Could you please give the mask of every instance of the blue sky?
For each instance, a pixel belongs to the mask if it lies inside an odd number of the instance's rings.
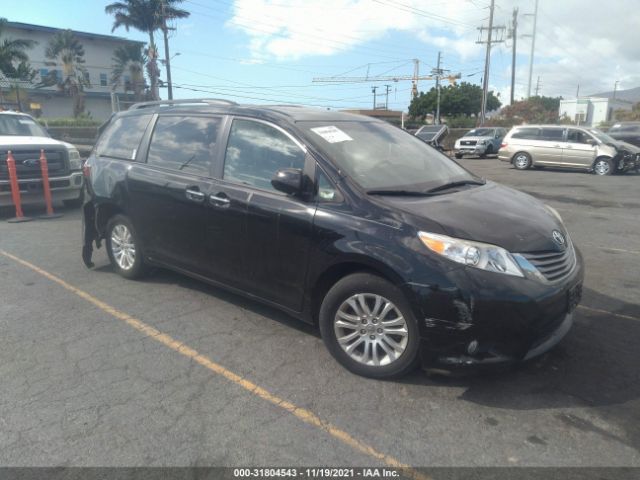
[[[379,85],[378,94],[384,92],[386,81],[331,85],[312,83],[314,77],[341,75],[412,75],[414,58],[419,59],[422,75],[435,66],[438,50],[443,54],[443,68],[462,73],[463,80],[480,84],[484,59],[484,48],[476,43],[478,36],[477,27],[488,22],[487,0],[188,0],[181,5],[192,13],[190,18],[177,22],[171,41],[172,53],[180,53],[171,63],[176,97],[212,96],[229,98],[243,103],[288,102],[339,108],[370,108],[372,104],[371,86]],[[597,15],[596,2],[591,0],[540,0],[539,30],[533,83],[541,76],[541,94],[573,96],[579,82],[583,93],[611,90],[615,81],[620,80],[620,88],[631,88],[640,84],[638,56],[628,43],[637,44],[630,35],[640,30],[640,18],[632,7],[635,0],[618,0],[605,21]],[[11,10],[3,12],[10,20],[111,35],[112,18],[104,13],[105,0],[30,0],[26,2],[12,2]],[[508,101],[510,76],[511,44],[509,40],[493,49],[490,84],[501,96],[503,103]],[[521,14],[533,11],[533,2],[525,0],[497,0],[495,25],[509,25],[513,7],[520,8],[519,24],[521,35],[531,30],[531,17]],[[522,97],[526,92],[530,38],[520,37],[518,43],[516,97]],[[406,109],[410,98],[411,81],[390,82],[389,108]],[[118,29],[114,35],[146,41],[146,34]],[[585,39],[585,25],[598,21],[598,29],[591,28]],[[420,90],[428,90],[433,81],[420,81]],[[624,30],[614,27],[623,17],[627,26]]]

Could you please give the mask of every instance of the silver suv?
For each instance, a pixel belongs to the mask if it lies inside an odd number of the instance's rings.
[[[525,170],[531,167],[563,167],[591,171],[598,175],[609,175],[613,173],[622,173],[640,167],[640,148],[616,140],[597,129],[589,127],[541,125],[514,126],[505,137],[498,152],[498,158],[502,161],[512,163],[516,169]]]

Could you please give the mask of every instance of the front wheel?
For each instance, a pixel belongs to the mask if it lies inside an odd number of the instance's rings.
[[[515,155],[513,159],[513,164],[516,169],[523,170],[530,168],[532,164],[532,160],[530,155],[524,152],[520,152]]]
[[[463,156],[463,154],[461,153],[455,153],[454,155],[456,159],[461,159]]]
[[[139,278],[144,272],[144,264],[140,244],[132,223],[129,218],[121,214],[117,214],[110,219],[107,226],[106,236],[107,252],[110,260],[114,268],[118,274],[126,278],[132,279]]]
[[[346,368],[356,374],[373,378],[393,378],[406,374],[416,365],[419,347],[419,336],[417,322],[403,294],[396,286],[377,276],[366,273],[358,273],[347,276],[339,281],[329,290],[322,303],[319,316],[320,328],[324,342],[333,357]]]
[[[608,158],[598,158],[594,163],[593,170],[594,174],[601,176],[611,175],[614,169],[612,160]]]

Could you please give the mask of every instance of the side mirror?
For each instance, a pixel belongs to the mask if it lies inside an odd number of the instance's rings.
[[[596,140],[592,138],[588,138],[587,140],[586,138],[586,143],[592,146],[598,145]]]
[[[303,173],[301,169],[289,168],[278,170],[272,178],[271,181],[272,186],[277,190],[287,194],[288,195],[301,194],[303,187]]]

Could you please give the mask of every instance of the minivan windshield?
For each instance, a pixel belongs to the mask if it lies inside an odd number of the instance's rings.
[[[346,174],[366,190],[374,190],[414,192],[423,192],[448,184],[460,182],[475,182],[479,179],[447,157],[414,136],[396,127],[384,122],[372,121],[302,121],[298,122],[307,140]]]
[[[25,115],[1,114],[0,117],[0,135],[21,136],[49,137],[48,133],[30,117]]]
[[[616,140],[611,137],[603,132],[597,129],[589,129],[588,131],[593,135],[600,141],[604,143],[616,143]]]

